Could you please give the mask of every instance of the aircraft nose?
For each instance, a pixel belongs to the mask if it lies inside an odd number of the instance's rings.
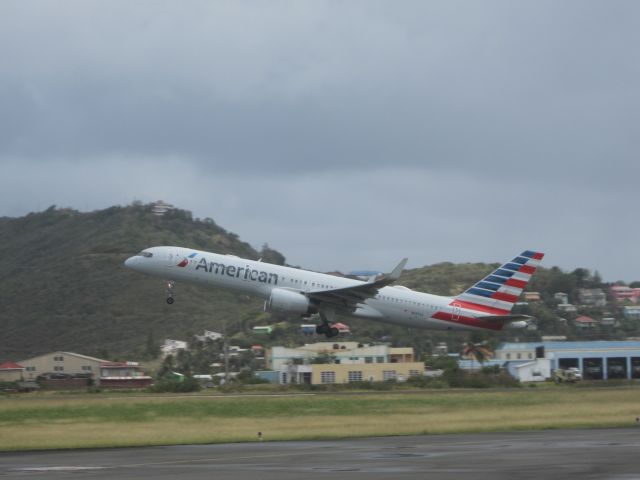
[[[135,256],[132,256],[125,260],[124,265],[128,268],[135,268],[135,266],[137,262],[136,260],[137,260]]]

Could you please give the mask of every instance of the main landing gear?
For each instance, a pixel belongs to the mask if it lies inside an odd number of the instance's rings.
[[[333,324],[330,323],[322,323],[316,326],[316,333],[319,334],[324,334],[327,338],[331,338],[335,337],[339,335],[339,332],[337,328],[331,325]]]
[[[174,281],[167,281],[165,293],[166,293],[166,303],[170,305],[174,304],[173,291]]]
[[[339,330],[333,325],[335,317],[335,313],[332,309],[324,312],[319,312],[321,322],[316,327],[316,333],[320,335],[323,334],[328,338],[332,338],[339,335]]]

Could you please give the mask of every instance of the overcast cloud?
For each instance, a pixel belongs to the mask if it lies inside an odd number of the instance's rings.
[[[407,254],[411,268],[441,261],[500,261],[526,248],[547,251],[546,265],[598,269],[606,280],[640,279],[638,184],[640,180],[640,2],[624,1],[343,2],[79,1],[26,2],[17,0],[0,2],[0,207],[0,215],[17,216],[55,204],[86,210],[161,198],[216,222],[258,247],[265,241],[285,254],[290,263],[321,270],[388,269]]]

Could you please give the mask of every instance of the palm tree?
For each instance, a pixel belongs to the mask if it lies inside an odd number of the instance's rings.
[[[478,344],[468,342],[463,349],[463,357],[471,357],[478,362],[482,366],[485,361],[490,359],[493,357],[493,353],[486,347],[482,343]]]

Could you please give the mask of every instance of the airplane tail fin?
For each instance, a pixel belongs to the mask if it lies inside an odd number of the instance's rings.
[[[523,252],[512,260],[506,263],[458,296],[453,300],[462,308],[479,311],[493,315],[508,315],[545,254],[528,250]]]

